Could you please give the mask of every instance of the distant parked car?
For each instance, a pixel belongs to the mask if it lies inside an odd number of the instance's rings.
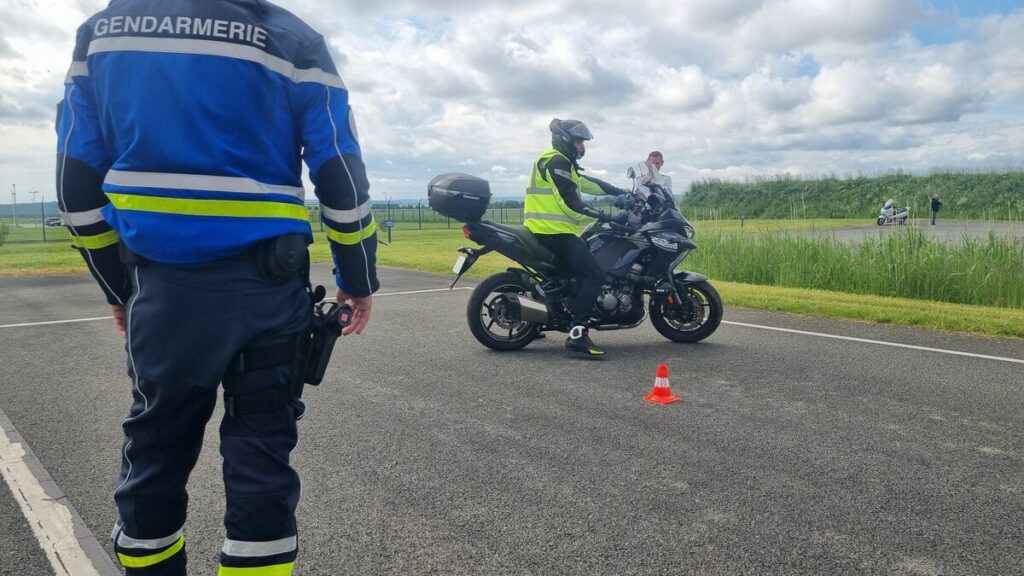
[[[62,218],[58,217],[47,217],[44,221],[45,226],[51,227],[55,227],[64,226],[64,222]]]

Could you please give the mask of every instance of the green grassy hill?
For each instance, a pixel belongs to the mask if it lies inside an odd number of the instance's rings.
[[[929,210],[929,199],[932,193],[938,193],[943,201],[940,218],[948,219],[1024,220],[1024,171],[979,173],[963,172],[940,172],[923,177],[898,172],[881,175],[850,178],[823,177],[811,178],[784,176],[751,179],[743,182],[708,180],[694,182],[681,203],[684,213],[696,217],[741,218],[874,218],[885,200],[892,198],[900,206],[911,206],[913,216],[926,217]]]

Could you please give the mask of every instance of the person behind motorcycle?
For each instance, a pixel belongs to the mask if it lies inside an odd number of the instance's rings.
[[[887,219],[891,219],[895,213],[895,207],[893,199],[888,199],[883,206],[882,213]]]
[[[577,291],[570,304],[572,326],[565,344],[567,350],[589,356],[604,356],[604,352],[593,343],[589,336],[592,309],[603,284],[603,273],[584,240],[579,237],[579,225],[591,219],[608,222],[613,219],[610,215],[585,204],[579,192],[595,195],[620,195],[625,191],[603,181],[582,175],[578,161],[585,153],[585,142],[592,139],[592,134],[583,122],[576,120],[561,120],[556,118],[551,121],[552,147],[543,153],[534,164],[524,206],[524,223],[542,245],[554,252],[570,269],[577,281]]]
[[[637,193],[646,198],[651,194],[651,185],[657,185],[672,195],[672,186],[670,177],[661,173],[661,169],[664,164],[663,154],[656,150],[649,153],[647,159],[636,164],[633,169],[634,175],[635,189]]]

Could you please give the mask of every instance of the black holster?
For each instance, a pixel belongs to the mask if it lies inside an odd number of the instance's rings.
[[[314,386],[319,385],[324,376],[331,357],[336,340],[342,334],[342,330],[351,322],[353,311],[347,304],[327,303],[321,302],[313,306],[314,311],[310,330],[311,334],[303,376],[304,382]]]
[[[240,372],[276,365],[291,363],[291,369],[287,388],[279,387],[276,392],[264,391],[257,394],[249,394],[225,390],[225,401],[229,415],[263,412],[281,408],[292,400],[301,398],[305,384],[318,385],[323,379],[337,339],[352,320],[353,312],[349,305],[323,301],[326,291],[322,286],[312,289],[309,279],[309,259],[305,236],[297,234],[282,236],[259,243],[254,247],[261,275],[273,281],[285,280],[300,272],[304,274],[310,301],[310,327],[281,344],[264,348],[243,350],[230,362],[229,371]]]

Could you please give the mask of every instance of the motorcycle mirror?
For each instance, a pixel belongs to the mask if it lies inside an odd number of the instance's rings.
[[[635,178],[635,172],[633,167],[629,167],[626,171],[626,176],[629,178]]]

